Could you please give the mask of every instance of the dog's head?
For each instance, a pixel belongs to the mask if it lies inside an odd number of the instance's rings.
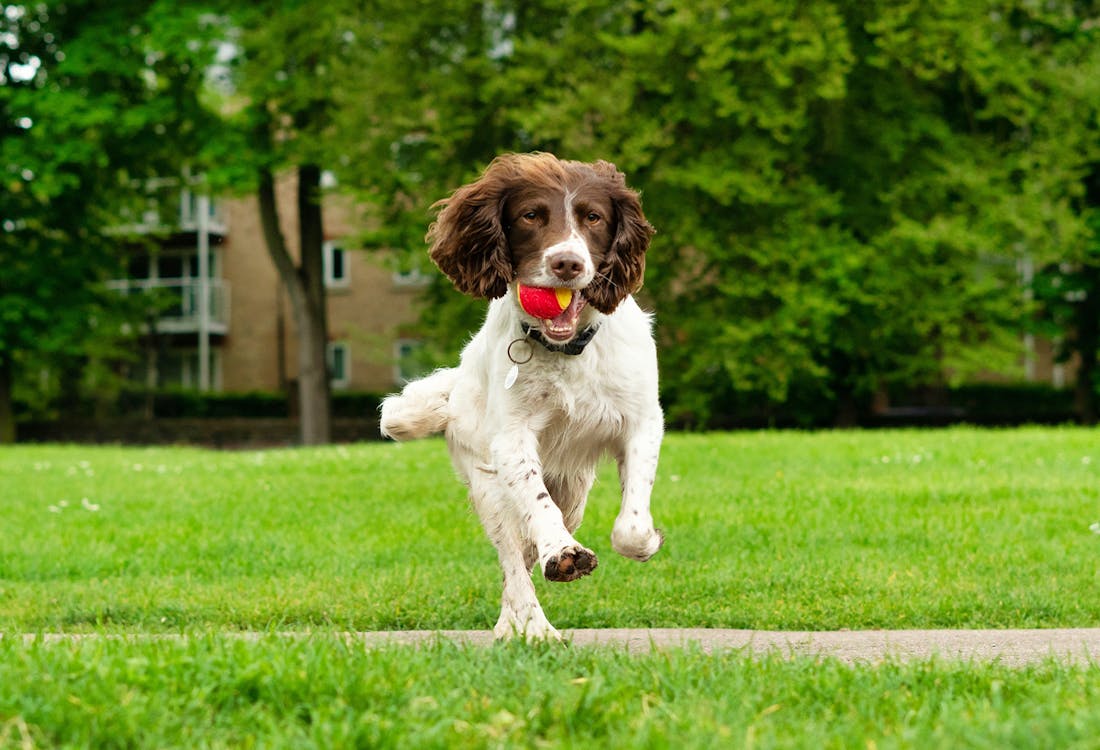
[[[624,175],[608,162],[586,163],[560,160],[547,153],[503,155],[493,161],[478,180],[456,190],[452,196],[436,204],[441,210],[428,232],[431,258],[462,292],[479,297],[496,298],[504,295],[512,284],[573,289],[573,301],[550,337],[558,341],[572,339],[581,310],[587,304],[607,315],[642,285],[646,254],[653,228],[644,217],[637,193],[627,187]]]

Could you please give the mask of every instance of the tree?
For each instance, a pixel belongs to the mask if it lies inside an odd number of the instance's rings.
[[[1074,386],[1075,406],[1078,418],[1083,424],[1094,425],[1098,420],[1097,392],[1100,388],[1100,210],[1094,208],[1089,214],[1090,237],[1085,249],[1077,257],[1050,264],[1037,274],[1031,286],[1040,308],[1035,327],[1038,332],[1050,338],[1056,343],[1058,359],[1063,363],[1072,362],[1077,365]]]
[[[1079,191],[1086,95],[1089,64],[1081,34],[1088,8],[958,0],[931,5],[878,2],[617,3],[545,1],[424,7],[385,26],[380,65],[404,75],[382,78],[354,115],[361,123],[357,163],[371,174],[392,173],[381,196],[394,196],[387,234],[404,243],[429,220],[423,208],[465,180],[499,151],[542,148],[570,158],[614,160],[642,190],[647,214],[657,227],[644,294],[657,309],[666,399],[672,416],[704,423],[718,400],[758,393],[777,403],[796,393],[838,401],[837,422],[852,421],[860,399],[891,386],[915,386],[1013,366],[1026,313],[1016,265],[1024,255],[1050,259],[1080,247],[1085,233],[1072,201]],[[468,303],[434,298],[430,313],[452,348],[464,338],[440,319]]]
[[[135,197],[135,186],[156,175],[178,173],[183,144],[195,128],[185,125],[199,110],[194,94],[203,71],[192,65],[187,48],[158,47],[154,27],[170,15],[161,2],[83,0],[62,5],[7,5],[0,14],[0,35],[6,41],[0,55],[0,248],[0,443],[15,439],[11,394],[27,368],[62,370],[73,360],[119,355],[126,338],[123,324],[129,307],[98,282],[121,274],[120,241],[106,235]]]
[[[345,86],[338,73],[357,38],[353,31],[361,26],[357,4],[338,0],[322,4],[311,2],[232,4],[224,7],[223,36],[231,41],[236,53],[227,63],[232,94],[219,105],[224,117],[223,129],[210,137],[203,158],[216,183],[236,190],[253,192],[257,197],[266,245],[289,297],[298,344],[298,397],[302,444],[323,444],[331,439],[331,398],[327,359],[328,332],[323,267],[322,171],[338,159],[330,146],[335,95]],[[283,235],[276,193],[276,179],[291,170],[297,177],[298,260],[294,258]]]
[[[1058,252],[1038,254],[1033,263],[1041,270],[1035,276],[1032,290],[1039,307],[1034,329],[1055,341],[1061,361],[1077,364],[1074,386],[1076,412],[1081,423],[1096,424],[1100,414],[1097,397],[1100,392],[1100,126],[1100,79],[1094,74],[1100,64],[1100,5],[1086,2],[1073,13],[1027,19],[1026,29],[1034,44],[1054,48],[1050,57],[1063,75],[1045,87],[1054,106],[1043,108],[1033,126],[1058,145],[1056,152],[1065,170],[1078,179],[1079,190],[1071,198],[1070,206],[1083,225],[1080,234],[1067,233],[1064,224],[1051,224],[1052,233],[1059,243]]]
[[[799,387],[845,402],[891,384],[910,385],[972,374],[993,364],[1011,365],[1024,306],[1015,271],[1020,245],[1037,254],[1055,254],[1048,223],[1057,220],[1066,243],[1080,232],[1066,199],[1075,191],[1071,154],[1051,131],[1033,131],[1031,144],[1020,138],[1054,102],[1059,83],[1072,80],[1072,67],[1051,68],[1059,53],[1019,34],[1028,12],[1012,12],[1011,4],[955,2],[932,6],[820,2],[816,3],[686,4],[669,11],[648,7],[595,52],[581,55],[581,33],[551,43],[534,40],[531,49],[581,63],[543,66],[564,80],[540,80],[535,88],[551,103],[563,89],[597,79],[599,69],[618,71],[600,84],[604,97],[581,100],[562,118],[553,103],[524,109],[526,127],[546,135],[557,133],[565,149],[590,148],[595,130],[604,149],[624,154],[628,173],[637,173],[667,252],[658,245],[649,284],[667,340],[664,357],[674,408],[696,408],[718,381],[738,391],[762,390],[778,401]],[[686,389],[696,403],[676,403]],[[568,123],[598,123],[593,129],[570,127]],[[683,263],[685,248],[696,262]]]
[[[368,210],[369,222],[361,238],[366,246],[389,251],[403,269],[431,270],[423,237],[433,217],[432,204],[475,176],[500,152],[545,149],[549,144],[516,124],[517,82],[540,74],[518,63],[513,53],[518,29],[530,21],[552,36],[572,17],[556,4],[443,0],[413,4],[392,0],[377,0],[356,31],[357,44],[347,51],[337,71],[344,85],[335,88],[334,129],[328,144],[343,156],[333,167]],[[484,302],[460,296],[437,274],[425,293],[424,316],[417,333],[426,345],[422,353],[426,366],[451,361],[484,314]]]

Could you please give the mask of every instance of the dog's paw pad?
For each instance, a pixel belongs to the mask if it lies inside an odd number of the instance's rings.
[[[559,555],[549,558],[544,565],[544,575],[547,580],[561,582],[572,581],[589,574],[598,566],[597,556],[593,552],[582,547],[564,549]]]

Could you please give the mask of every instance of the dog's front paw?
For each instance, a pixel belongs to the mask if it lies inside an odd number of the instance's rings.
[[[574,545],[561,550],[544,561],[543,566],[544,575],[547,580],[561,582],[572,581],[589,574],[598,566],[598,560],[595,553],[579,545]]]
[[[514,639],[527,642],[544,641],[561,641],[562,637],[557,629],[552,626],[544,617],[533,618],[522,622],[518,618],[502,615],[495,626],[493,632],[495,641],[510,641]]]
[[[664,544],[664,534],[650,525],[643,526],[637,523],[621,522],[617,521],[611,535],[611,542],[614,550],[625,557],[642,562],[649,560]]]

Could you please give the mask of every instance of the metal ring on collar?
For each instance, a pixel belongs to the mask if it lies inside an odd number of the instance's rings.
[[[534,349],[527,337],[514,339],[508,346],[507,351],[508,358],[516,365],[523,365],[530,361],[533,357]],[[513,355],[512,348],[518,343],[525,343],[528,347],[528,354],[526,358],[521,361],[516,359]]]

